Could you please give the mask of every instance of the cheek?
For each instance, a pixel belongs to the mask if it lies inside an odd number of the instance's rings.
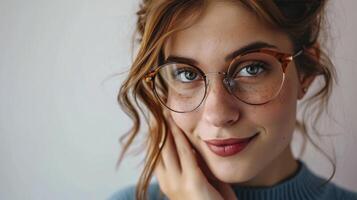
[[[171,110],[171,115],[173,119],[176,124],[188,137],[192,137],[192,134],[191,134],[195,128],[199,120],[199,116],[194,112],[190,113],[180,113],[172,112]]]
[[[255,107],[255,112],[250,112],[255,114],[251,116],[251,120],[255,121],[258,126],[262,126],[269,136],[274,135],[280,137],[284,140],[290,139],[290,137],[295,127],[296,117],[297,95],[296,79],[287,79],[278,97],[273,101],[265,105]]]
[[[284,86],[280,94],[277,99],[275,107],[276,107],[278,116],[277,116],[283,123],[280,124],[289,124],[293,123],[294,127],[295,126],[296,116],[297,98],[298,99],[297,93],[298,87],[297,89],[298,81],[297,76],[295,70],[290,70],[292,71],[286,76],[291,78],[286,78]],[[291,68],[294,69],[296,68]]]

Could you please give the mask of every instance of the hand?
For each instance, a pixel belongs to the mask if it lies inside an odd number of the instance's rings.
[[[203,158],[197,160],[196,156],[199,156],[199,153],[194,151],[185,135],[175,123],[170,114],[166,114],[170,129],[167,136],[167,140],[162,150],[161,156],[155,168],[154,173],[158,180],[162,192],[171,200],[183,200],[187,199],[200,200],[237,200],[237,199],[230,184],[224,183],[218,180],[211,180],[209,181],[201,169],[202,163],[198,163],[198,161],[203,162]]]

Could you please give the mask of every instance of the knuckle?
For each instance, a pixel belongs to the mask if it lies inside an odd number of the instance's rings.
[[[190,177],[190,180],[188,181],[186,181],[185,188],[186,191],[191,192],[196,191],[197,185],[198,187],[201,183],[201,181],[196,177]]]
[[[176,196],[174,195],[178,194],[182,193],[182,188],[181,190],[180,184],[174,183],[176,184],[170,184],[166,182],[167,183],[164,183],[160,185],[160,189],[166,194],[169,196]]]
[[[186,156],[188,154],[187,149],[181,146],[182,147],[178,148],[179,153],[184,156]]]

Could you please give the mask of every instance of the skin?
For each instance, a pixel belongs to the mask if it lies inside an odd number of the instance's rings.
[[[298,76],[296,67],[292,61],[286,71],[286,78],[283,87],[276,99],[266,104],[257,106],[245,104],[232,96],[225,89],[220,76],[212,76],[207,97],[203,103],[197,110],[185,114],[169,111],[165,114],[171,122],[171,131],[162,153],[162,159],[155,172],[162,190],[170,197],[174,199],[181,199],[188,189],[179,185],[189,185],[191,194],[197,194],[196,199],[210,199],[199,195],[206,194],[214,199],[236,199],[229,185],[269,187],[278,183],[295,173],[298,168],[298,164],[292,153],[290,144],[295,126],[297,101],[304,96],[303,87],[307,88],[315,77],[308,77]],[[253,42],[262,41],[276,46],[278,51],[294,54],[292,44],[287,35],[266,25],[240,3],[222,2],[211,2],[198,22],[189,28],[174,34],[166,44],[164,51],[165,57],[172,55],[194,59],[198,62],[197,67],[201,68],[205,73],[210,72],[226,71],[229,63],[224,58],[229,54],[239,48]],[[260,134],[244,150],[237,154],[227,157],[220,157],[209,150],[204,140],[211,139],[245,138],[252,136],[256,133]]]

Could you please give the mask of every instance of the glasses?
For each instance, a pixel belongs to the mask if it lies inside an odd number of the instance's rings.
[[[184,113],[193,111],[199,107],[206,98],[209,84],[208,75],[217,74],[223,75],[223,83],[226,90],[237,99],[249,105],[261,105],[267,103],[277,97],[284,83],[285,77],[285,72],[288,65],[293,59],[301,54],[303,50],[299,51],[293,55],[276,51],[271,49],[261,48],[263,49],[251,50],[237,56],[232,60],[226,72],[211,72],[205,73],[199,68],[195,66],[187,64],[175,62],[169,62],[159,66],[145,76],[145,82],[151,82],[153,91],[156,97],[162,105],[175,112]]]

